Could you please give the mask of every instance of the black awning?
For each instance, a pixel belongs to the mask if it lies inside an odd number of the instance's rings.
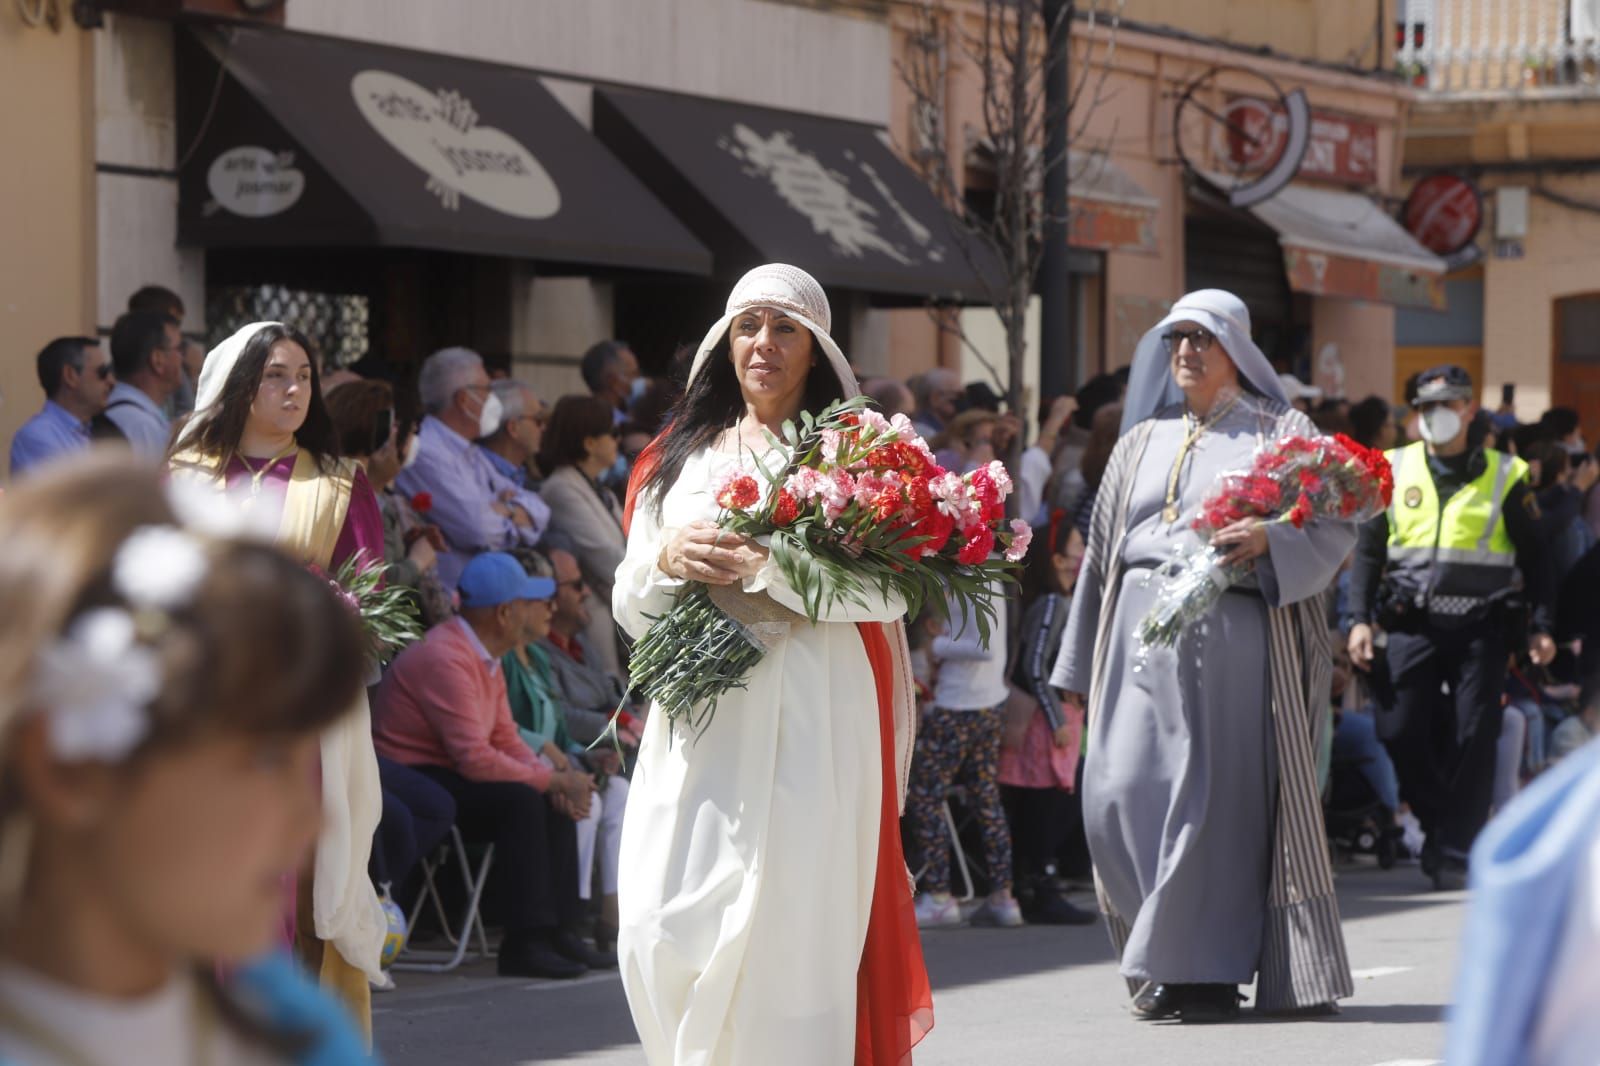
[[[320,36],[239,27],[179,34],[179,142],[189,147],[180,175],[179,241],[204,246],[402,246],[535,259],[548,262],[706,274],[712,265],[709,251],[555,99],[536,74],[513,68]]]
[[[652,189],[714,249],[719,273],[733,274],[765,260],[787,261],[807,269],[823,284],[891,296],[977,301],[988,294],[973,264],[993,276],[992,258],[962,233],[925,184],[896,156],[883,129],[862,123],[778,111],[716,100],[631,90],[596,89],[594,109],[594,133],[639,175],[648,177]]]

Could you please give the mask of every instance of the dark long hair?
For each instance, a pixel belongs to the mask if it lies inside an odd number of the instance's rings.
[[[263,327],[250,337],[225,381],[216,407],[201,417],[195,432],[182,448],[190,448],[226,463],[236,452],[264,374],[265,365],[275,344],[287,340],[298,344],[308,355],[311,374],[311,396],[305,421],[295,435],[297,444],[313,454],[322,467],[340,455],[338,434],[323,398],[316,350],[304,333],[292,326],[274,323]]]
[[[561,397],[553,408],[542,438],[538,464],[547,476],[563,465],[575,465],[587,458],[586,440],[612,432],[614,425],[613,409],[609,403],[594,396],[575,394]]]
[[[747,409],[732,362],[730,340],[725,333],[713,348],[701,373],[688,385],[685,394],[671,412],[668,426],[653,446],[655,462],[637,489],[640,496],[649,495],[651,511],[659,517],[665,493],[677,480],[687,459],[737,422]],[[817,338],[812,334],[813,363],[807,375],[801,409],[819,414],[827,405],[843,398],[843,385]]]

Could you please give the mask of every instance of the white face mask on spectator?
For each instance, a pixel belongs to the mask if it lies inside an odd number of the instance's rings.
[[[479,439],[486,438],[493,434],[500,428],[503,412],[503,405],[498,396],[490,392],[483,403],[478,420]]]

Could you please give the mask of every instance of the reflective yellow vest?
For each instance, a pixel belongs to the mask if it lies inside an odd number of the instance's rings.
[[[1526,462],[1493,449],[1484,449],[1485,469],[1441,506],[1428,462],[1425,443],[1420,442],[1387,452],[1394,474],[1394,491],[1390,508],[1386,579],[1407,600],[1441,620],[1467,621],[1487,613],[1489,606],[1516,588],[1515,550],[1504,521],[1504,503],[1512,487],[1527,476]]]

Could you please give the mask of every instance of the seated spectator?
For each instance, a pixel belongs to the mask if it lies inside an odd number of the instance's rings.
[[[382,815],[373,842],[369,871],[375,884],[408,911],[415,893],[412,882],[419,860],[432,854],[445,839],[456,818],[456,805],[450,793],[423,774],[394,760],[379,756],[377,761],[382,793]]]
[[[114,384],[113,368],[107,355],[91,337],[60,337],[46,345],[36,357],[36,373],[47,400],[40,412],[25,422],[14,435],[10,450],[10,471],[13,479],[52,459],[89,448],[92,420],[103,413]]]
[[[862,384],[862,392],[873,401],[883,415],[891,418],[896,414],[904,414],[910,416],[915,406],[915,401],[909,389],[897,380],[887,377],[870,378]]]
[[[1380,396],[1372,395],[1351,406],[1348,413],[1352,431],[1350,436],[1365,447],[1386,450],[1395,447],[1398,440],[1398,431],[1390,404]]]
[[[582,357],[580,368],[582,376],[592,395],[606,404],[614,423],[619,425],[627,420],[630,405],[642,396],[648,386],[648,381],[642,378],[637,358],[627,343],[619,340],[603,340],[591,346]]]
[[[384,536],[384,562],[391,567],[385,579],[415,590],[422,620],[428,628],[450,618],[455,613],[449,592],[438,578],[438,552],[444,548],[444,539],[437,527],[426,525],[409,500],[393,486],[410,443],[417,438],[409,425],[403,425],[396,419],[393,387],[386,382],[361,379],[335,388],[325,394],[325,403],[338,436],[341,455],[361,461],[381,507]]]
[[[496,850],[492,875],[500,882],[505,937],[498,954],[500,975],[573,978],[593,967],[615,965],[615,956],[596,952],[573,931],[579,918],[576,822],[588,815],[594,784],[583,770],[555,770],[528,748],[511,716],[501,657],[521,642],[530,601],[549,599],[555,590],[550,580],[528,577],[514,557],[493,551],[474,558],[461,573],[462,616],[432,628],[424,639],[401,653],[378,688],[374,711],[374,742],[381,755],[414,768],[450,793],[457,806],[456,823],[466,839],[494,843]]]
[[[441,530],[448,549],[440,554],[437,571],[446,588],[453,588],[466,562],[477,553],[537,544],[550,518],[549,509],[538,495],[505,478],[473,442],[493,432],[500,426],[500,401],[494,395],[480,355],[465,348],[448,348],[430,355],[420,370],[418,386],[424,413],[415,460],[401,471],[395,483],[410,500],[425,492],[432,503],[428,519]]]
[[[620,436],[603,401],[590,396],[572,395],[561,398],[553,409],[538,462],[547,475],[540,492],[553,511],[549,533],[576,557],[586,588],[589,623],[584,635],[597,657],[595,664],[611,674],[621,674],[621,656],[609,605],[616,572],[626,553],[626,539],[622,530],[622,509],[615,495],[599,484],[599,477],[617,461]]]
[[[597,852],[602,890],[600,917],[595,933],[596,950],[612,951],[618,927],[618,860],[628,789],[617,748],[604,743],[590,752],[572,740],[566,726],[564,713],[552,694],[554,682],[548,651],[538,644],[549,636],[552,611],[550,601],[536,601],[530,605],[522,642],[502,658],[512,714],[526,743],[555,769],[581,768],[595,774],[599,785],[587,818],[578,824],[578,889],[581,900],[591,900]],[[529,576],[552,578],[554,571],[549,561],[530,550],[517,555]]]
[[[574,555],[564,550],[551,550],[548,554],[554,568],[557,587],[550,635],[538,644],[549,653],[554,683],[552,695],[563,708],[569,732],[579,744],[591,744],[603,734],[613,714],[622,703],[627,690],[626,679],[600,665],[600,656],[587,637],[591,624],[590,597],[579,563]]]
[[[479,444],[496,470],[508,480],[522,488],[535,488],[527,462],[539,453],[548,413],[538,395],[527,384],[509,379],[503,379],[492,382],[493,394],[500,400],[501,418],[499,427]]]
[[[995,435],[1000,416],[986,410],[968,410],[954,417],[943,430],[928,441],[940,465],[951,471],[965,472],[986,464],[997,457]]]
[[[916,403],[912,419],[917,432],[927,441],[945,429],[949,421],[956,417],[959,411],[958,403],[963,395],[959,376],[955,370],[944,367],[936,367],[913,377],[907,382]]]
[[[177,319],[152,311],[131,311],[117,319],[109,342],[117,381],[110,394],[104,414],[139,457],[157,462],[167,453],[172,429],[165,409],[184,381],[184,344]]]

